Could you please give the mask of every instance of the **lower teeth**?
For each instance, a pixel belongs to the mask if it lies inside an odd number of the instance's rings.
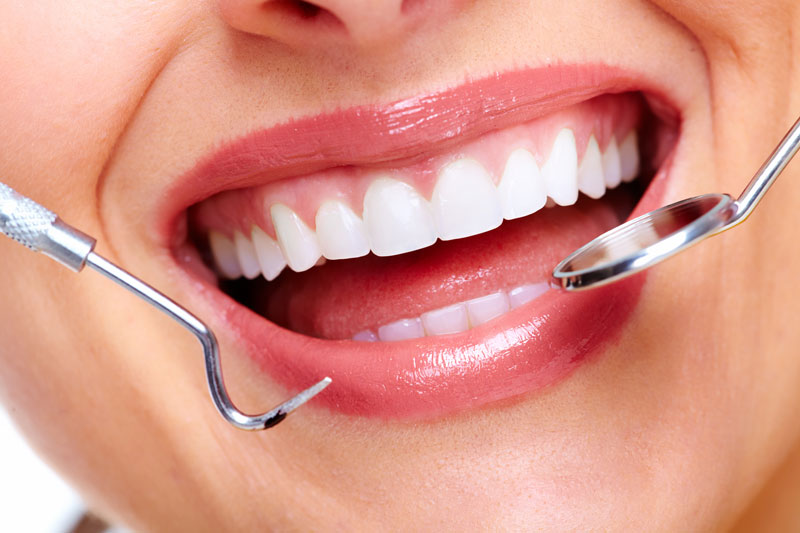
[[[550,285],[545,282],[535,284],[529,284],[516,287],[508,291],[502,291],[424,313],[418,317],[401,319],[377,328],[377,332],[371,329],[361,331],[353,336],[353,340],[365,342],[408,340],[428,336],[434,336],[460,333],[479,326],[498,317],[539,297],[550,289]]]

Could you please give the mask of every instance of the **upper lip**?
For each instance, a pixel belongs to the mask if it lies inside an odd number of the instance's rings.
[[[190,206],[221,191],[249,187],[342,165],[377,166],[389,162],[398,166],[416,158],[426,157],[491,131],[522,123],[602,94],[640,91],[668,104],[659,109],[668,109],[674,105],[664,88],[654,80],[637,73],[601,64],[587,65],[561,65],[512,71],[470,82],[458,87],[431,94],[414,96],[385,105],[364,106],[301,118],[248,134],[223,146],[201,159],[189,170],[172,182],[159,204],[155,206],[155,233],[163,244],[169,246],[181,213]]]

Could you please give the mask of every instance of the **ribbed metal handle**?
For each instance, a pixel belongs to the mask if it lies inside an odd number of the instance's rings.
[[[0,232],[29,248],[35,251],[42,251],[42,247],[48,240],[47,233],[57,219],[57,215],[30,199],[18,193],[6,185],[0,182]]]
[[[0,232],[32,250],[43,253],[75,271],[80,271],[84,266],[87,257],[94,247],[96,240],[61,221],[57,215],[34,201],[18,193],[7,185],[0,183]]]

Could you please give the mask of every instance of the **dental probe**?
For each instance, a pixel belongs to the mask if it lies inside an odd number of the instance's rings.
[[[87,265],[170,316],[193,334],[199,341],[203,348],[208,386],[214,405],[225,420],[239,429],[250,430],[263,430],[274,426],[282,421],[287,415],[319,393],[332,382],[328,376],[319,382],[271,410],[259,415],[247,415],[235,407],[228,394],[223,380],[218,343],[212,331],[199,319],[187,310],[154,288],[94,252],[95,239],[63,222],[56,214],[0,182],[0,232],[32,250],[40,252],[76,272],[80,272]]]
[[[740,224],[749,216],[798,150],[800,146],[800,119],[798,119],[773,152],[753,177],[736,201],[728,194],[711,193],[680,201],[645,214],[608,231],[572,253],[554,268],[553,275],[556,285],[570,291],[583,290],[608,284],[646,269],[708,238]]]

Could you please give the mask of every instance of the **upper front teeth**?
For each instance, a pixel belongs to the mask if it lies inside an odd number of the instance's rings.
[[[440,174],[433,192],[432,202],[439,238],[443,240],[452,240],[471,236],[491,230],[499,226],[503,219],[498,193],[490,175],[477,160],[465,158],[446,165]]]
[[[316,214],[316,231],[322,255],[329,259],[343,259],[359,257],[368,254],[370,250],[369,241],[363,221],[348,207],[339,201],[327,201],[322,204]]]
[[[499,198],[502,206],[503,218],[510,220],[529,215],[544,207],[547,201],[547,188],[533,154],[529,151],[521,148],[513,151],[508,159],[498,187]]]
[[[298,272],[310,269],[322,259],[342,259],[361,257],[370,251],[379,256],[397,255],[430,246],[438,239],[446,240],[464,238],[494,229],[505,220],[526,216],[546,206],[549,198],[558,205],[571,205],[577,201],[579,191],[594,199],[604,196],[606,190],[635,178],[639,171],[640,161],[636,133],[632,130],[619,145],[613,136],[602,153],[594,135],[590,136],[582,161],[578,161],[575,135],[571,129],[564,128],[556,136],[549,156],[541,168],[532,152],[523,148],[513,149],[496,181],[480,162],[471,158],[463,158],[446,164],[440,171],[429,202],[413,186],[384,174],[374,176],[364,195],[361,217],[343,202],[336,200],[323,201],[317,210],[313,229],[291,208],[281,203],[269,205],[269,213],[276,236],[275,240],[259,227],[253,225],[249,236],[237,231],[231,239],[216,230],[210,233],[210,247],[220,273],[227,278],[246,277],[251,279],[261,273],[269,280],[274,279],[286,265]]]
[[[565,206],[574,204],[577,200],[578,196],[577,171],[578,167],[578,161],[576,143],[572,130],[563,129],[557,136],[547,162],[542,166],[542,175],[546,184],[548,195],[559,205]]]
[[[411,185],[386,177],[382,177],[373,181],[366,193],[363,206],[364,222],[373,253],[379,256],[397,255],[432,245],[438,237],[435,226],[433,212],[430,205]]]

